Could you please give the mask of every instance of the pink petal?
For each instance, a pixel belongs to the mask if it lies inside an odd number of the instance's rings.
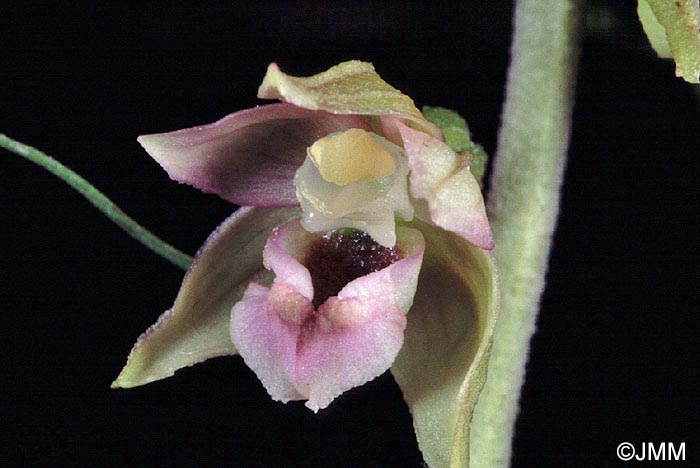
[[[256,107],[231,114],[212,124],[166,133],[139,136],[138,141],[146,150],[168,173],[172,179],[195,186],[208,193],[215,193],[227,200],[239,205],[256,206],[289,206],[298,204],[292,182],[295,171],[302,163],[306,155],[306,148],[318,139],[331,133],[355,127],[368,129],[367,125],[359,116],[335,115],[321,111],[311,111],[284,103]]]
[[[307,234],[296,220],[281,227],[270,236],[265,251],[265,262],[276,274],[275,282],[270,288],[251,283],[240,302],[234,306],[231,318],[231,339],[248,366],[255,372],[273,399],[283,401],[308,399],[306,406],[316,411],[325,407],[337,396],[380,375],[390,367],[401,347],[406,323],[405,315],[412,302],[424,249],[421,232],[407,228],[397,228],[399,246],[406,256],[383,269],[351,281],[335,296],[330,297],[315,311],[312,304],[313,290],[309,273],[299,261],[308,243],[319,236]]]
[[[464,239],[485,250],[493,250],[494,242],[485,209],[484,200],[478,183],[460,157],[443,142],[424,133],[410,128],[394,118],[382,118],[382,127],[391,139],[396,138],[396,129],[401,139],[408,158],[410,173],[410,190],[413,197],[427,202],[427,210],[417,210],[418,217],[439,227],[455,233]]]
[[[309,301],[313,300],[313,288],[310,273],[297,259],[303,256],[303,250],[312,240],[317,238],[319,234],[313,234],[300,227],[299,222],[293,221],[280,226],[274,230],[268,239],[263,252],[263,262],[266,268],[275,272],[277,277],[275,282],[286,283]]]
[[[286,316],[286,320],[272,308],[287,300],[289,304],[284,309],[288,314],[305,309],[313,311],[310,300],[304,300],[303,296],[282,284],[268,288],[252,282],[245,292],[242,300],[234,306],[231,315],[230,330],[231,340],[246,363],[255,373],[273,399],[285,402],[305,398],[297,391],[290,374],[295,366],[299,325]]]

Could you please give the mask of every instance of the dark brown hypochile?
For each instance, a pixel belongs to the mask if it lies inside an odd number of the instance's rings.
[[[387,248],[377,243],[366,232],[354,230],[344,231],[334,231],[319,238],[308,247],[303,263],[310,273],[314,290],[313,305],[317,308],[326,301],[328,297],[335,296],[348,283],[357,278],[382,269],[401,259],[401,253],[399,247]]]

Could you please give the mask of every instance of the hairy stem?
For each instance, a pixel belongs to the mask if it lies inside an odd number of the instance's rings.
[[[33,162],[47,170],[69,185],[86,198],[89,202],[130,235],[152,251],[179,267],[186,270],[192,262],[192,258],[163,241],[132,219],[101,192],[83,178],[56,160],[36,148],[23,144],[0,133],[0,147],[25,158]]]
[[[515,7],[514,30],[506,94],[488,205],[489,214],[496,244],[495,252],[501,284],[501,305],[489,363],[487,380],[476,407],[471,428],[471,466],[479,468],[507,467],[510,463],[511,444],[531,335],[534,331],[559,204],[559,192],[565,165],[571,122],[579,33],[583,8],[583,0],[518,0]]]

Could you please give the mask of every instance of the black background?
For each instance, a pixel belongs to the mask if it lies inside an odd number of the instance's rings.
[[[468,118],[474,138],[494,153],[511,31],[511,3],[475,1],[447,3],[321,3],[263,2],[250,7],[228,3],[127,2],[85,5],[60,2],[1,7],[0,132],[41,148],[86,177],[137,220],[190,254],[234,208],[216,197],[173,182],[139,147],[135,136],[211,122],[230,112],[258,104],[255,94],[268,62],[276,61],[290,74],[309,75],[351,57],[372,61],[383,78],[422,104],[451,106]],[[0,153],[2,241],[0,261],[3,432],[0,457],[17,457],[21,465],[177,466],[305,467],[422,466],[410,418],[397,386],[388,374],[346,394],[316,416],[298,403],[283,405],[272,401],[239,357],[216,359],[178,373],[175,377],[125,392],[108,389],[138,335],[172,304],[183,273],[135,243],[52,175],[5,151]],[[697,324],[697,162],[700,139],[699,93],[673,75],[673,63],[655,59],[636,21],[632,2],[609,2],[614,7],[610,27],[588,29],[584,39],[570,157],[563,194],[562,212],[526,381],[514,449],[514,467],[627,466],[614,456],[619,442],[686,442],[686,467],[698,462],[698,431]]]

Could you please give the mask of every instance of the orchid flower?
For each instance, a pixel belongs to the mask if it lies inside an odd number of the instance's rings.
[[[412,100],[379,78],[371,64],[351,60],[307,78],[288,76],[272,63],[258,91],[258,97],[283,101],[234,113],[212,124],[168,133],[141,136],[138,141],[175,181],[186,183],[242,206],[212,233],[196,255],[174,303],[137,341],[113,387],[133,387],[170,376],[177,370],[216,356],[240,354],[275,401],[304,400],[313,412],[326,407],[339,395],[391,369],[412,414],[418,442],[428,466],[465,466],[468,457],[469,423],[476,399],[483,384],[498,300],[496,276],[492,256],[493,241],[479,184],[469,170],[469,159],[446,145],[439,127],[425,119]]]

